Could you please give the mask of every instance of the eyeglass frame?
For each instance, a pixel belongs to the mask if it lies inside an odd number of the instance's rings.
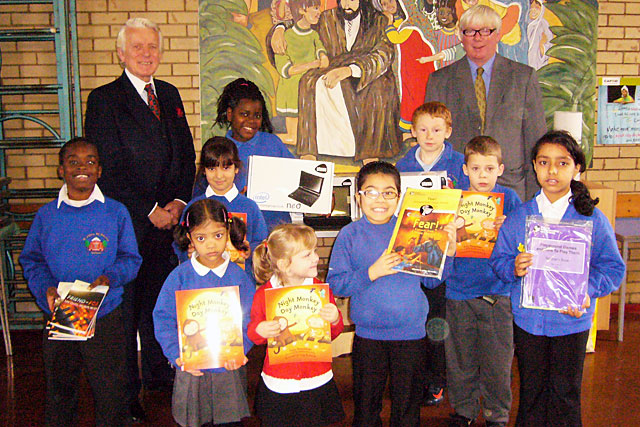
[[[380,198],[381,195],[384,200],[394,200],[398,198],[399,197],[399,193],[395,191],[383,191],[381,192],[377,190],[373,189],[368,189],[366,190],[359,190],[358,193],[359,194],[371,200],[376,200]],[[388,195],[393,194],[393,197],[387,197],[386,198],[385,193]],[[372,198],[369,194],[368,196],[367,193],[371,194],[371,195],[376,194],[376,196]]]
[[[468,28],[461,31],[461,33],[466,37],[472,38],[476,36],[478,34],[482,37],[488,37],[492,35],[497,29],[495,28],[492,29],[488,28],[483,28],[476,30]],[[489,33],[485,35],[482,34],[482,31],[489,31]],[[472,34],[468,34],[465,32],[472,32]]]

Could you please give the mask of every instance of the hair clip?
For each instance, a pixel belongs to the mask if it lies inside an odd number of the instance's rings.
[[[233,214],[231,212],[227,212],[227,219],[229,223],[232,223],[233,219]]]
[[[248,86],[248,83],[244,82],[239,85],[243,86]]]
[[[268,244],[266,239],[264,242],[264,245],[265,249],[269,250],[268,249]]]
[[[188,228],[189,226],[189,217],[190,211],[188,211],[182,224],[184,228],[185,227]]]

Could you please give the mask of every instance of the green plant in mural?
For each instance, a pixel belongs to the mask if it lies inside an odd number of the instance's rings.
[[[243,77],[252,81],[261,89],[266,96],[273,96],[275,91],[272,77],[262,64],[266,61],[259,42],[249,29],[233,21],[234,15],[248,15],[247,7],[244,0],[200,0],[199,23],[201,84],[201,115],[202,137],[203,141],[214,135],[224,135],[225,130],[212,126],[216,116],[216,103],[219,96],[226,85],[239,77]]]
[[[547,124],[550,130],[553,125],[553,116],[555,111],[578,111],[583,113],[582,136],[582,146],[587,158],[587,164],[591,163],[594,139],[596,75],[595,61],[597,48],[597,26],[598,8],[596,3],[580,0],[570,0],[564,3],[545,3],[546,7],[559,18],[564,26],[554,26],[550,28],[555,36],[550,42],[554,45],[548,49],[547,55],[562,61],[550,63],[537,71],[542,94]]]

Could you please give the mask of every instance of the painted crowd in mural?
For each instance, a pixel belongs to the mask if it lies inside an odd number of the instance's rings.
[[[241,76],[255,82],[269,100],[274,131],[297,157],[330,160],[347,168],[373,158],[398,159],[409,149],[412,112],[424,102],[426,84],[431,73],[463,57],[464,53],[456,30],[458,21],[468,8],[476,4],[484,4],[495,10],[503,18],[498,54],[529,65],[537,70],[548,125],[551,129],[554,111],[579,111],[583,113],[583,142],[585,151],[590,159],[594,136],[596,75],[595,71],[598,3],[593,0],[272,0],[200,0],[199,24],[200,28],[202,139],[225,133],[214,125],[217,99],[225,85]]]

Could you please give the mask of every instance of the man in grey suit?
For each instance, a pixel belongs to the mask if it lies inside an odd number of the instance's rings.
[[[456,151],[461,152],[468,141],[477,135],[489,135],[501,144],[505,172],[497,182],[514,189],[523,200],[531,199],[538,187],[533,171],[530,154],[534,144],[546,131],[546,127],[540,89],[534,68],[508,59],[497,54],[496,50],[501,34],[501,18],[493,9],[482,5],[477,5],[465,11],[460,20],[461,37],[466,56],[452,64],[433,73],[427,84],[425,101],[441,101],[451,110],[453,122],[453,132],[448,140]],[[485,91],[485,111],[484,124],[480,112],[475,81],[480,67]]]

